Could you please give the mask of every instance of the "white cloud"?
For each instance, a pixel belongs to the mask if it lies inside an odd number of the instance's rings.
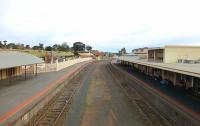
[[[197,44],[200,39],[200,19],[199,15],[200,9],[198,6],[200,2],[197,0],[125,0],[53,0],[0,0],[0,25],[1,31],[5,34],[0,34],[0,38],[2,38],[10,40],[17,39],[16,41],[29,41],[27,40],[36,41],[40,40],[42,41],[59,42],[66,41],[71,44],[75,41],[82,41],[95,47],[98,49],[116,50],[124,46],[130,49],[134,47],[144,46],[161,45],[165,44],[165,42],[173,39],[180,40],[183,38],[188,38],[197,37],[197,39],[191,41]],[[181,43],[179,40],[177,44]],[[9,38],[5,38],[9,36]]]

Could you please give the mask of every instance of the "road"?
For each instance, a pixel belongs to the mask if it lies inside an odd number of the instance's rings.
[[[153,124],[148,122],[147,117],[143,114],[139,108],[138,110],[138,105],[132,101],[130,103],[130,100],[119,85],[117,79],[114,75],[114,73],[110,74],[108,67],[109,61],[103,61],[101,62],[94,63],[88,66],[88,69],[82,82],[83,83],[81,88],[75,97],[67,116],[63,126],[151,126],[149,125],[155,126],[159,126],[164,124],[157,123]],[[155,119],[160,115],[156,115],[151,114]]]

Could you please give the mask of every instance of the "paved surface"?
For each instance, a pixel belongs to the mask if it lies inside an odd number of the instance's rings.
[[[145,82],[152,87],[158,90],[159,91],[163,92],[164,94],[168,96],[172,99],[178,102],[182,105],[183,105],[187,108],[188,108],[199,115],[200,115],[200,101],[196,99],[194,99],[189,95],[187,91],[181,88],[175,88],[175,87],[159,83],[161,82],[153,78],[144,74],[144,73],[138,71],[129,67],[128,67],[121,65],[117,65],[122,68],[128,72],[141,80]]]
[[[80,91],[75,98],[70,110],[69,109],[68,115],[64,124],[64,126],[147,126],[143,119],[142,120],[141,115],[135,105],[130,103],[128,99],[124,94],[124,93],[118,85],[116,85],[115,81],[111,75],[109,73],[106,66],[109,63],[105,61],[104,62],[100,62],[90,65],[89,70],[89,74],[85,74],[85,78],[83,82],[82,89],[81,87]]]
[[[38,76],[27,79],[29,80],[19,79],[15,80],[10,84],[4,81],[0,81],[0,117],[3,121],[2,117],[11,110],[21,103],[22,103],[37,93],[41,91],[41,89],[43,89],[49,85],[53,82],[57,80],[70,71],[71,71],[76,68],[81,66],[82,63],[80,63],[66,68],[60,71],[56,72],[44,73],[38,74]]]

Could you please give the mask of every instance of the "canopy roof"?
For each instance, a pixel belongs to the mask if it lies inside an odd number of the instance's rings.
[[[18,52],[12,51],[0,51],[0,69],[3,69],[15,67],[19,66],[30,65],[39,63],[43,63],[44,61],[41,59],[35,56],[25,53]]]
[[[150,62],[146,59],[140,59],[136,56],[123,56],[119,57],[119,60],[126,61],[142,65],[149,66],[155,68],[161,69],[173,72],[175,72],[183,74],[192,76],[196,77],[200,77],[200,64],[194,64],[178,63],[164,63]]]

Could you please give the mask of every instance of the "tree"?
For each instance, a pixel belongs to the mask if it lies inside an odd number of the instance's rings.
[[[6,47],[7,43],[7,41],[5,40],[2,42],[4,43],[4,47]]]
[[[21,49],[21,45],[18,43],[17,45],[16,43],[14,49]]]
[[[58,50],[60,47],[60,45],[58,44],[56,44],[52,46],[52,50],[57,51],[58,51]]]
[[[33,46],[32,49],[35,50],[44,50],[44,44],[40,43],[39,42],[39,46]]]
[[[75,42],[73,45],[73,49],[75,52],[80,51],[85,51],[85,44],[81,42]]]
[[[30,45],[26,45],[25,47],[26,49],[30,49]]]
[[[39,50],[44,50],[44,44],[40,43],[39,44]]]
[[[124,54],[126,54],[126,50],[127,49],[123,48],[119,51],[119,56],[120,56]]]
[[[38,50],[39,48],[39,46],[33,46],[32,49],[34,50]]]
[[[24,47],[25,49],[24,44],[20,44],[19,42],[18,46],[19,44],[19,49],[24,49]]]
[[[24,44],[16,43],[18,44],[12,43],[10,43],[5,46],[9,49],[24,49]]]
[[[122,54],[126,54],[126,49],[124,48],[121,49]]]
[[[87,51],[91,51],[92,49],[92,47],[88,45],[87,44],[86,49]]]
[[[3,45],[1,40],[0,43],[0,48],[3,48]]]
[[[16,47],[15,43],[9,43],[8,45],[7,43],[7,48],[12,49],[16,49]]]
[[[60,47],[59,50],[60,51],[69,51],[69,45],[65,42],[63,42]]]
[[[45,46],[45,51],[52,51],[52,47],[51,46],[47,46],[46,48]]]

